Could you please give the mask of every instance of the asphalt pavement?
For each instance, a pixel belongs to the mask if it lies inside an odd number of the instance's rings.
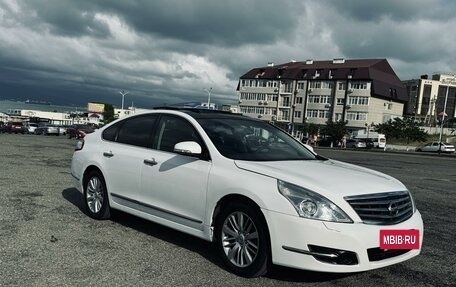
[[[61,137],[0,134],[0,286],[415,286],[455,286],[456,278],[456,217],[454,213],[456,205],[456,159],[452,157],[426,156],[411,154],[347,151],[332,149],[315,149],[324,156],[361,165],[393,175],[407,185],[414,195],[417,206],[422,214],[425,226],[425,236],[421,255],[409,261],[382,269],[352,274],[334,274],[310,272],[276,266],[264,277],[252,279],[240,278],[226,271],[217,257],[210,243],[150,222],[117,211],[111,220],[103,221],[92,220],[84,213],[82,197],[72,185],[70,166],[75,141]]]

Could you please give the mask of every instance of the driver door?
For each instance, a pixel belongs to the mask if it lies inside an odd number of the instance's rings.
[[[204,154],[207,150],[198,133],[191,123],[181,117],[173,115],[162,115],[156,130],[153,143],[154,149],[151,150],[149,157],[142,166],[141,177],[141,188],[144,198],[145,203],[156,210],[156,215],[169,220],[194,228],[202,230],[203,226],[203,219],[205,211],[208,176],[212,165],[211,161],[192,156],[181,155],[173,151],[175,144],[185,141],[194,141],[201,145]]]

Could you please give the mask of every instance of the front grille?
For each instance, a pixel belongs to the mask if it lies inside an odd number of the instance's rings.
[[[397,249],[383,250],[379,248],[371,248],[367,250],[369,261],[379,261],[390,258],[402,255],[410,251],[410,250],[401,249]]]
[[[393,192],[344,197],[345,200],[349,203],[359,216],[364,223],[378,225],[393,225],[404,221],[411,217],[413,213],[413,207],[411,197],[407,191],[399,191],[397,192]]]

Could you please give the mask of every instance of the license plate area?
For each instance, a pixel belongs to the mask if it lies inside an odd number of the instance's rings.
[[[393,249],[420,249],[419,230],[380,230],[380,234],[379,238],[380,244],[380,249],[386,250]]]

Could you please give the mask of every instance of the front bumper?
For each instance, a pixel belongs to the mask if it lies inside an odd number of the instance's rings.
[[[383,267],[402,262],[420,254],[423,239],[423,224],[420,212],[416,211],[412,217],[401,223],[394,225],[369,225],[361,223],[355,223],[351,224],[327,222],[312,220],[275,212],[263,209],[270,233],[271,242],[272,260],[274,264],[314,271],[343,273],[350,272],[359,272]],[[414,229],[419,230],[420,238],[420,249],[412,250],[408,252],[382,260],[369,260],[368,249],[379,248],[379,234],[381,229]],[[309,245],[347,251],[355,253],[357,260],[356,264],[348,265],[325,262],[310,254]]]

